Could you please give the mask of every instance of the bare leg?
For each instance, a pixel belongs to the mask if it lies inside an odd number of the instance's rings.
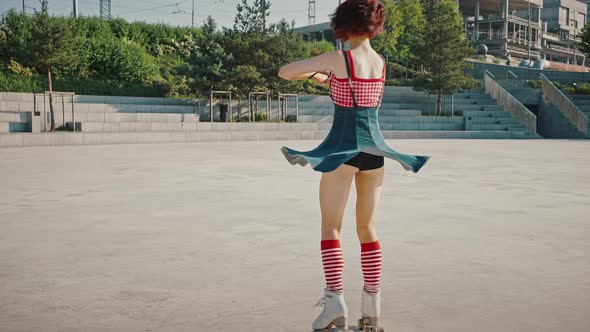
[[[346,164],[342,164],[335,171],[323,173],[320,182],[320,205],[322,217],[322,223],[321,228],[322,236],[322,240],[335,239],[339,239],[344,211],[349,195],[353,177],[359,168]]]
[[[375,214],[381,195],[384,176],[384,166],[376,169],[363,171],[356,173],[355,180],[357,195],[356,211],[357,225],[357,234],[360,242],[362,243],[373,242],[378,240],[375,229]]]

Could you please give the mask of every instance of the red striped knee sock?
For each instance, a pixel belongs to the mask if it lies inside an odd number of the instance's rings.
[[[379,293],[382,259],[381,247],[378,240],[370,243],[361,243],[361,263],[364,280],[364,287],[367,292],[374,293]]]
[[[326,283],[326,288],[339,293],[342,293],[343,289],[343,282],[342,278],[343,272],[343,260],[340,242],[337,238],[336,240],[321,240],[321,251]]]

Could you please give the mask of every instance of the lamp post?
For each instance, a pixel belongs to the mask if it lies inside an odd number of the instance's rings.
[[[528,59],[530,63],[531,55],[531,22],[530,18],[531,14],[531,0],[528,0],[528,16],[527,14],[528,20],[528,27],[527,31],[528,39]]]
[[[342,43],[339,38],[338,40],[337,38],[337,48],[338,50],[342,50]],[[342,4],[341,3],[341,0],[338,0],[338,5]]]
[[[73,16],[74,18],[78,18],[79,14],[78,7],[78,0],[73,0]]]

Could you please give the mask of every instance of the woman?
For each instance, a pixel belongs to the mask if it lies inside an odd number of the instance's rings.
[[[347,308],[344,301],[342,279],[343,261],[339,237],[343,216],[353,177],[357,192],[356,217],[358,238],[360,242],[364,285],[361,297],[361,318],[358,324],[377,330],[377,323],[380,313],[381,246],[375,230],[375,213],[382,187],[384,175],[384,156],[397,161],[406,169],[416,173],[430,157],[404,154],[391,149],[384,141],[378,124],[377,112],[381,103],[385,80],[385,59],[372,49],[369,40],[383,31],[385,12],[383,4],[377,0],[347,0],[342,3],[331,16],[331,25],[338,39],[349,42],[350,49],[344,52],[337,50],[285,65],[280,68],[278,75],[287,80],[313,79],[317,83],[330,85],[330,93],[334,107],[334,118],[329,134],[319,146],[309,151],[299,151],[283,146],[280,150],[290,163],[304,166],[309,163],[314,170],[322,172],[320,183],[320,204],[322,217],[320,246],[326,282],[323,301],[324,309],[311,326],[315,330],[333,327],[347,327]]]

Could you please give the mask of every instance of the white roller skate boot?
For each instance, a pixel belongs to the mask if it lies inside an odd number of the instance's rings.
[[[348,329],[347,320],[348,311],[345,303],[343,294],[324,288],[324,297],[315,305],[323,305],[324,309],[312,324],[313,331],[321,331],[335,327],[339,329],[346,330]]]
[[[360,330],[364,332],[384,332],[383,328],[378,326],[378,319],[380,316],[380,292],[376,293],[369,293],[363,288],[361,299],[361,310],[362,318],[358,320],[358,325]]]

